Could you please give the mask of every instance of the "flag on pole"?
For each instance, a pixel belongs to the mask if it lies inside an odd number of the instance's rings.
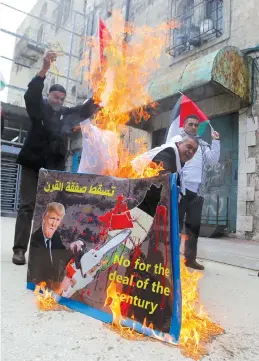
[[[0,91],[4,89],[6,86],[6,82],[0,70]]]
[[[107,56],[106,51],[107,46],[109,45],[112,39],[112,37],[108,29],[105,24],[101,18],[99,18],[99,38],[100,56],[100,65],[102,66]]]
[[[200,120],[198,135],[202,136],[206,128],[207,124],[209,124],[209,120],[205,113],[201,111],[201,109],[190,99],[186,95],[181,95],[181,96],[172,111],[169,130],[168,132],[166,141],[168,141],[175,136],[179,135],[184,126],[184,122],[187,117],[192,115],[196,115]]]

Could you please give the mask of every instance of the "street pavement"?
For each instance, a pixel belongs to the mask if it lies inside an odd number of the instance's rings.
[[[259,242],[248,240],[225,238],[204,238],[200,237],[198,244],[198,257],[202,259],[210,260],[218,262],[259,271]]]
[[[121,338],[115,333],[96,320],[76,312],[57,311],[43,312],[38,310],[33,293],[25,288],[27,266],[16,266],[11,263],[13,235],[14,231],[14,219],[2,218],[1,239],[2,253],[1,257],[2,275],[1,294],[2,305],[1,309],[2,319],[2,361],[59,361],[63,360],[70,361],[155,361],[159,360],[168,361],[178,361],[187,360],[176,347],[170,347],[160,342],[146,338],[141,341],[129,341]],[[209,347],[209,354],[202,359],[206,361],[254,361],[259,360],[259,278],[256,271],[245,269],[208,261],[202,261],[206,268],[203,278],[200,282],[200,295],[206,309],[214,321],[225,327],[225,334],[216,338]]]

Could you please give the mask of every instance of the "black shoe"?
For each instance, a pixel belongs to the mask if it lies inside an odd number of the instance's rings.
[[[27,262],[26,261],[24,254],[24,251],[22,250],[15,250],[12,258],[12,262],[17,265],[23,265]]]
[[[198,270],[203,270],[206,268],[203,265],[199,264],[196,260],[192,261],[189,261],[187,259],[185,265],[188,267]]]

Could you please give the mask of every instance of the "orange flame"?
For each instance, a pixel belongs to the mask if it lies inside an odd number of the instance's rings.
[[[35,288],[34,292],[36,296],[37,300],[37,303],[40,310],[49,311],[55,311],[64,310],[68,311],[69,309],[66,307],[59,304],[58,303],[52,291],[49,291],[47,287],[46,286],[46,282],[40,282]]]
[[[159,68],[159,60],[165,43],[168,27],[174,25],[163,24],[154,28],[146,26],[139,27],[135,27],[129,24],[125,27],[123,18],[119,13],[113,12],[112,23],[111,29],[112,39],[106,42],[106,62],[100,66],[99,59],[99,43],[98,39],[93,38],[85,40],[87,44],[91,49],[91,63],[89,64],[89,53],[86,51],[85,58],[81,65],[88,65],[90,70],[84,74],[85,80],[90,83],[94,95],[94,99],[97,103],[104,102],[104,108],[95,115],[95,122],[100,128],[109,130],[120,133],[123,125],[127,124],[132,117],[137,122],[150,119],[150,115],[146,108],[147,105],[152,108],[155,104],[148,92],[148,85],[151,79],[152,74]],[[125,42],[126,37],[131,38],[130,42]]]
[[[118,141],[118,146],[117,150],[119,162],[118,170],[114,173],[108,163],[104,174],[127,178],[140,178],[140,175],[135,172],[131,165],[131,161],[138,155],[146,151],[146,146],[143,139],[137,139],[138,150],[134,152],[129,150],[121,140],[121,134],[130,120],[139,123],[150,118],[148,107],[153,110],[156,105],[148,92],[148,88],[152,75],[159,67],[159,59],[164,46],[168,27],[173,27],[178,24],[163,24],[154,28],[146,26],[138,27],[128,24],[125,30],[123,17],[118,14],[113,14],[111,31],[112,39],[108,41],[106,49],[106,63],[101,65],[95,61],[89,64],[89,71],[85,73],[85,80],[89,82],[94,94],[95,103],[102,103],[103,107],[94,117],[93,123],[101,129],[109,130],[116,134]],[[197,359],[206,351],[204,343],[208,342],[212,336],[222,333],[223,329],[212,322],[204,311],[199,298],[197,288],[201,275],[197,272],[190,273],[182,261],[181,268],[182,294],[182,326],[180,340],[181,349],[187,355]],[[132,336],[132,330],[126,329],[121,325],[122,317],[120,308],[121,300],[115,283],[111,283],[107,290],[107,297],[105,305],[109,305],[113,314],[113,327],[119,330],[124,337]],[[163,170],[162,164],[151,163],[142,176],[146,178],[156,176]],[[93,56],[97,59],[99,54],[99,44],[98,39],[88,39],[87,43],[91,48]],[[172,338],[168,335],[153,335],[157,338],[172,343]],[[89,60],[87,52],[86,57],[82,65],[86,65]],[[129,43],[125,43],[125,36],[132,39]],[[113,144],[109,149],[109,153],[114,154]],[[147,327],[145,322],[142,327]],[[134,338],[137,334],[133,332]]]
[[[206,343],[210,342],[212,338],[223,333],[224,332],[223,328],[216,324],[210,319],[203,306],[200,300],[198,292],[198,282],[202,277],[202,273],[197,271],[190,272],[182,259],[181,266],[181,276],[182,298],[182,321],[180,339],[180,346],[183,352],[187,357],[191,357],[196,360],[207,353],[206,347]]]
[[[223,333],[225,331],[221,327],[211,321],[211,320],[204,310],[203,306],[200,301],[197,289],[199,279],[201,278],[201,273],[195,271],[190,273],[182,260],[181,265],[182,302],[182,322],[179,345],[182,352],[185,356],[190,357],[196,360],[207,353],[206,344],[212,340],[212,338]],[[119,332],[122,337],[128,338],[132,339],[140,335],[134,330],[122,326],[122,321],[124,320],[121,314],[121,294],[117,290],[116,283],[112,281],[107,289],[107,297],[104,306],[109,306],[113,315],[113,329]],[[166,342],[170,344],[175,345],[172,337],[168,334],[162,333],[158,334],[153,331],[152,334],[155,339]],[[142,326],[143,328],[147,327],[153,330],[153,324],[146,325],[146,319],[145,319]]]
[[[101,129],[112,131],[117,138],[117,150],[119,162],[116,172],[107,164],[105,174],[126,178],[138,178],[141,176],[135,172],[131,165],[131,161],[139,154],[145,152],[147,148],[143,139],[134,140],[137,150],[130,151],[121,139],[121,135],[129,121],[137,123],[150,119],[151,113],[156,105],[147,90],[152,79],[152,75],[159,69],[159,62],[165,43],[168,27],[173,27],[178,24],[163,24],[155,28],[146,26],[138,27],[129,24],[124,28],[124,20],[122,16],[114,13],[112,19],[111,33],[113,38],[108,43],[106,49],[106,60],[104,64],[99,64],[99,40],[94,38],[86,39],[86,49],[85,57],[80,66],[88,69],[84,74],[84,80],[89,83],[94,95],[94,101],[98,104],[102,104],[103,108],[95,114],[92,123]],[[211,321],[209,317],[204,310],[198,295],[198,282],[201,276],[198,272],[189,272],[182,261],[181,266],[182,300],[182,325],[180,339],[180,348],[184,354],[196,360],[206,352],[206,343],[210,341],[212,337],[223,333],[223,329]],[[107,297],[104,306],[109,306],[113,315],[113,329],[118,331],[121,336],[131,339],[144,338],[133,329],[122,326],[123,318],[121,314],[121,294],[117,289],[116,284],[112,281],[107,290]],[[39,284],[35,291],[40,309],[47,310],[60,309],[57,301],[46,288],[46,284]],[[146,178],[156,176],[163,170],[162,164],[151,163],[147,168],[142,176]],[[166,334],[157,334],[153,332],[155,338],[173,344],[172,336]],[[144,320],[143,326],[153,330],[153,325],[149,324]],[[125,43],[125,37],[131,38],[130,42]],[[109,154],[113,155],[114,149],[109,149]],[[91,63],[89,63],[89,53],[91,49]]]
[[[138,154],[131,154],[129,150],[125,148],[122,143],[119,144],[118,149],[119,161],[119,165],[118,170],[115,177],[122,178],[134,178],[132,179],[141,178],[149,178],[153,177],[158,176],[161,171],[164,170],[162,161],[158,164],[152,162],[147,166],[142,174],[135,171],[130,162],[139,154],[145,153],[147,151],[147,147],[143,141],[140,137],[137,141],[140,147]],[[108,167],[103,174],[109,176],[110,175],[110,171]]]
[[[121,294],[122,293],[118,292],[116,282],[112,281],[107,289],[107,297],[105,301],[104,307],[109,306],[112,312],[113,316],[113,320],[111,328],[119,333],[123,338],[130,339],[139,340],[144,338],[145,336],[142,334],[137,333],[135,330],[135,323],[133,323],[133,327],[132,328],[123,326],[122,324],[124,320],[124,319],[121,313]],[[143,327],[147,327],[146,324],[146,320],[145,318],[143,325]],[[130,318],[134,320],[134,315],[133,314]],[[154,327],[150,323],[149,328],[150,328]]]
[[[95,38],[90,38],[86,39],[87,50],[84,59],[80,65],[89,70],[84,73],[84,80],[90,85],[94,95],[93,98],[97,104],[102,104],[103,108],[95,114],[92,123],[100,129],[112,131],[117,137],[117,141],[118,147],[110,144],[108,153],[112,155],[115,151],[119,159],[118,170],[115,171],[108,163],[104,174],[120,177],[137,178],[140,176],[132,169],[130,162],[138,155],[147,150],[142,139],[135,140],[138,149],[134,152],[130,152],[121,139],[121,132],[126,131],[125,126],[130,120],[136,123],[145,122],[150,118],[151,114],[156,105],[149,93],[148,88],[153,74],[159,67],[159,62],[162,51],[165,46],[168,28],[176,25],[172,23],[168,24],[163,24],[154,28],[146,26],[138,27],[129,24],[125,27],[124,20],[120,13],[113,13],[111,31],[112,39],[107,40],[106,47],[106,60],[103,65],[99,63],[99,41]],[[158,175],[162,169],[162,165],[157,165],[152,162],[141,177],[150,177]],[[91,49],[91,63],[89,63],[89,52]],[[130,42],[125,42],[125,38],[131,38]],[[88,142],[95,141],[88,136]]]

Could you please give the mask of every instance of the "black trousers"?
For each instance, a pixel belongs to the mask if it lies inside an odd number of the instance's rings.
[[[198,238],[200,230],[202,209],[204,200],[204,198],[197,196],[197,194],[186,189],[186,195],[182,197],[179,207],[179,215],[180,231],[182,232],[184,224],[185,226],[186,234],[188,238],[185,242],[185,248],[184,255],[186,260],[190,262],[195,261],[197,254],[197,248]]]
[[[38,178],[38,172],[22,167],[21,175],[20,188],[20,206],[17,217],[16,221],[14,242],[13,251],[17,250],[21,250],[25,253],[27,250],[30,234],[32,221],[36,198]]]

